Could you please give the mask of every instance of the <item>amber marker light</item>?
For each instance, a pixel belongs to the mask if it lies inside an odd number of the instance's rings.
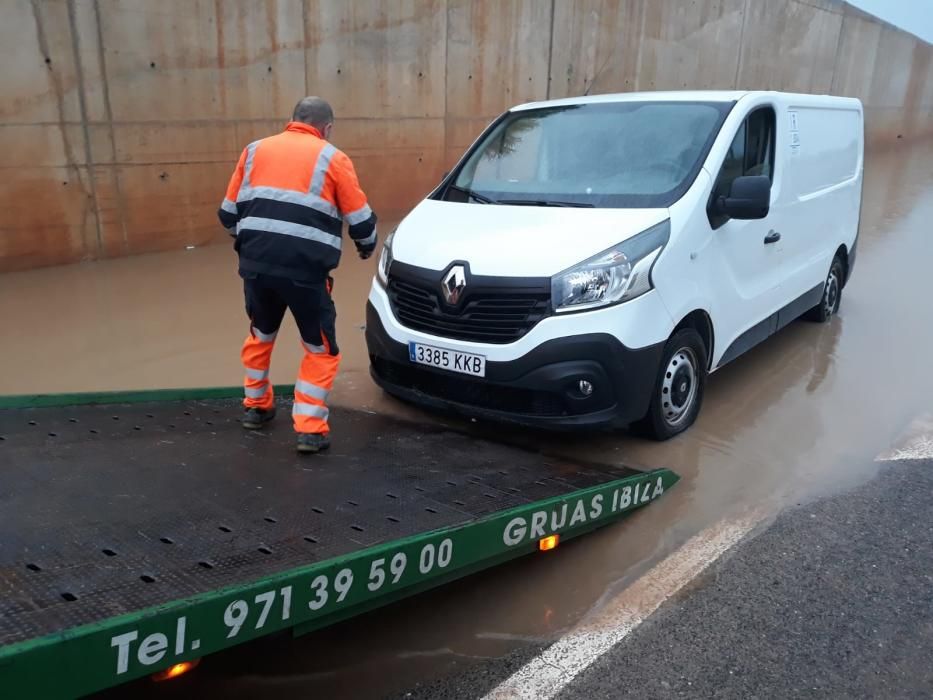
[[[555,534],[543,538],[539,540],[539,550],[543,552],[553,550],[558,546],[559,542],[559,535]]]
[[[151,680],[158,682],[170,680],[181,676],[196,668],[200,662],[200,658],[192,661],[187,661],[175,664],[168,668],[151,676]]]

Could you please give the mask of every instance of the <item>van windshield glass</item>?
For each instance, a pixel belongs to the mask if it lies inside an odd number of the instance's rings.
[[[677,102],[595,103],[544,108],[508,114],[482,138],[440,196],[446,200],[487,204],[497,203],[562,206],[627,207],[667,207],[679,198],[691,185],[732,103]]]

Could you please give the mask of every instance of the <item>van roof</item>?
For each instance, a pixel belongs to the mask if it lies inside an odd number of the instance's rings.
[[[513,107],[510,111],[518,111],[546,107],[601,103],[652,101],[734,102],[746,96],[768,95],[779,96],[811,104],[818,103],[836,106],[846,103],[850,106],[861,105],[857,99],[838,96],[762,91],[701,90],[697,91],[676,91],[634,92],[571,97],[546,101],[530,102]]]
[[[675,91],[631,92],[572,97],[543,101],[530,102],[513,107],[511,111],[515,111],[545,107],[600,103],[632,102],[645,101],[689,101],[712,102],[734,102],[742,97],[753,93],[745,91],[708,90],[692,91]]]

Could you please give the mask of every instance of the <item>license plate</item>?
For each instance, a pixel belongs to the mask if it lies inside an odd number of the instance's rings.
[[[445,349],[412,342],[409,345],[409,354],[411,362],[474,376],[484,377],[486,360],[484,356]]]

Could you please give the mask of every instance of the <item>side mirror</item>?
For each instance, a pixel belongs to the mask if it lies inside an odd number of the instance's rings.
[[[770,193],[771,183],[769,177],[762,175],[736,177],[732,184],[729,195],[719,197],[717,207],[721,213],[735,219],[744,220],[763,219],[768,215],[770,206]]]

